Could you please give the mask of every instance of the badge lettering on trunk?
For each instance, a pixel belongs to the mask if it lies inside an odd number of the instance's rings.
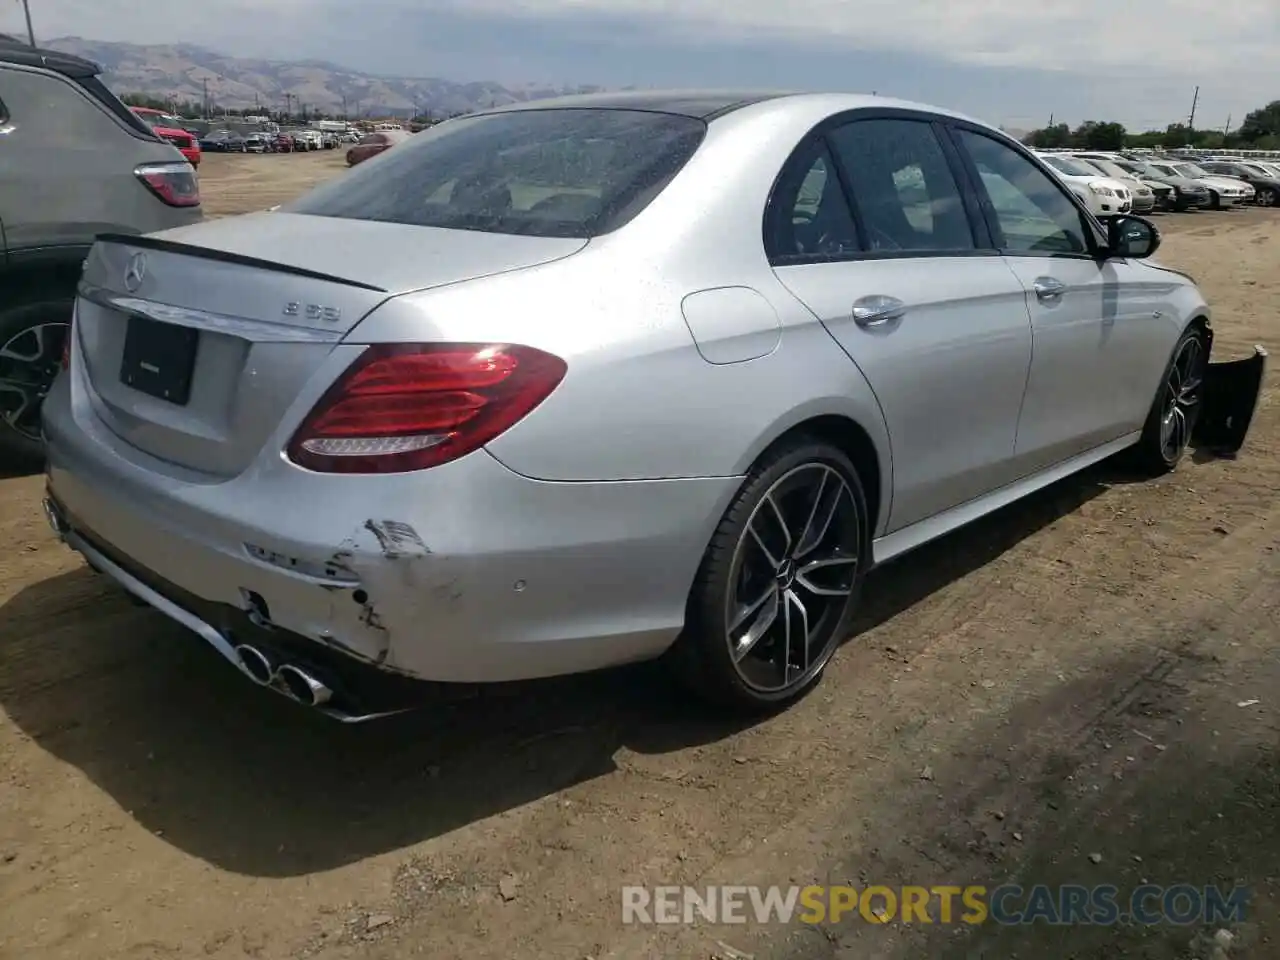
[[[317,304],[304,304],[296,301],[292,301],[285,304],[283,314],[287,316],[303,316],[309,320],[319,320],[329,322],[338,322],[342,316],[339,308]]]

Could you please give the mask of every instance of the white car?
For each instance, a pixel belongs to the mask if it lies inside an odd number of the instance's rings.
[[[1130,190],[1132,202],[1132,213],[1143,214],[1151,212],[1157,205],[1156,193],[1136,176],[1118,165],[1111,159],[1095,155],[1070,154],[1070,158],[1084,165],[1101,176],[1119,181]]]
[[[1083,201],[1091,213],[1098,217],[1109,217],[1129,213],[1132,209],[1132,196],[1128,187],[1119,180],[1099,175],[1097,171],[1064,154],[1050,153],[1037,153],[1038,157],[1057,174],[1067,187]]]
[[[1210,208],[1223,209],[1252,201],[1255,196],[1255,188],[1236,178],[1212,175],[1191,161],[1159,161],[1149,164],[1157,170],[1168,175],[1195,180],[1204,184],[1211,192]]]

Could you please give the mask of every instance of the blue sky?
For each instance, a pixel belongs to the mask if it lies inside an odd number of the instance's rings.
[[[959,109],[995,123],[1023,129],[1044,125],[1051,113],[1061,120],[1114,119],[1143,130],[1187,118],[1195,85],[1201,85],[1196,126],[1237,125],[1248,110],[1280,97],[1280,73],[1273,68],[1280,45],[1280,3],[1275,0],[966,0],[349,0],[186,0],[166,4],[130,0],[30,0],[38,38],[69,35],[144,43],[194,42],[231,54],[288,59],[322,58],[365,71],[396,75],[650,87],[705,85],[835,89],[878,92]],[[24,30],[18,0],[0,0],[0,32]]]

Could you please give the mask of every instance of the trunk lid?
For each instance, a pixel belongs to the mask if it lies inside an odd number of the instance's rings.
[[[86,263],[75,319],[79,349],[97,415],[122,440],[153,457],[217,477],[235,476],[251,463],[302,393],[317,394],[328,384],[312,384],[344,336],[383,301],[399,294],[535,266],[576,253],[587,241],[513,236],[278,213],[265,213],[200,223],[142,237],[100,236]]]

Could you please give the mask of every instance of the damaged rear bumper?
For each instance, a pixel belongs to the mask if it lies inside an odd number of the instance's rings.
[[[413,702],[434,702],[446,684],[470,694],[472,686],[569,674],[655,658],[672,643],[683,624],[687,594],[711,533],[741,481],[734,477],[553,483],[520,476],[483,450],[425,472],[355,478],[313,474],[268,451],[244,474],[226,480],[193,476],[144,455],[113,434],[87,409],[74,409],[63,390],[45,404],[49,522],[67,543],[132,594],[195,632],[242,672],[282,693],[281,670],[295,682],[302,668],[324,685],[323,710],[340,719],[364,719]],[[250,667],[244,661],[243,646],[253,647]]]
[[[1237,455],[1245,442],[1260,398],[1268,354],[1262,346],[1255,346],[1253,355],[1242,359],[1208,363],[1206,370],[1202,406],[1196,425],[1193,440],[1197,446],[1217,456],[1231,458]]]

